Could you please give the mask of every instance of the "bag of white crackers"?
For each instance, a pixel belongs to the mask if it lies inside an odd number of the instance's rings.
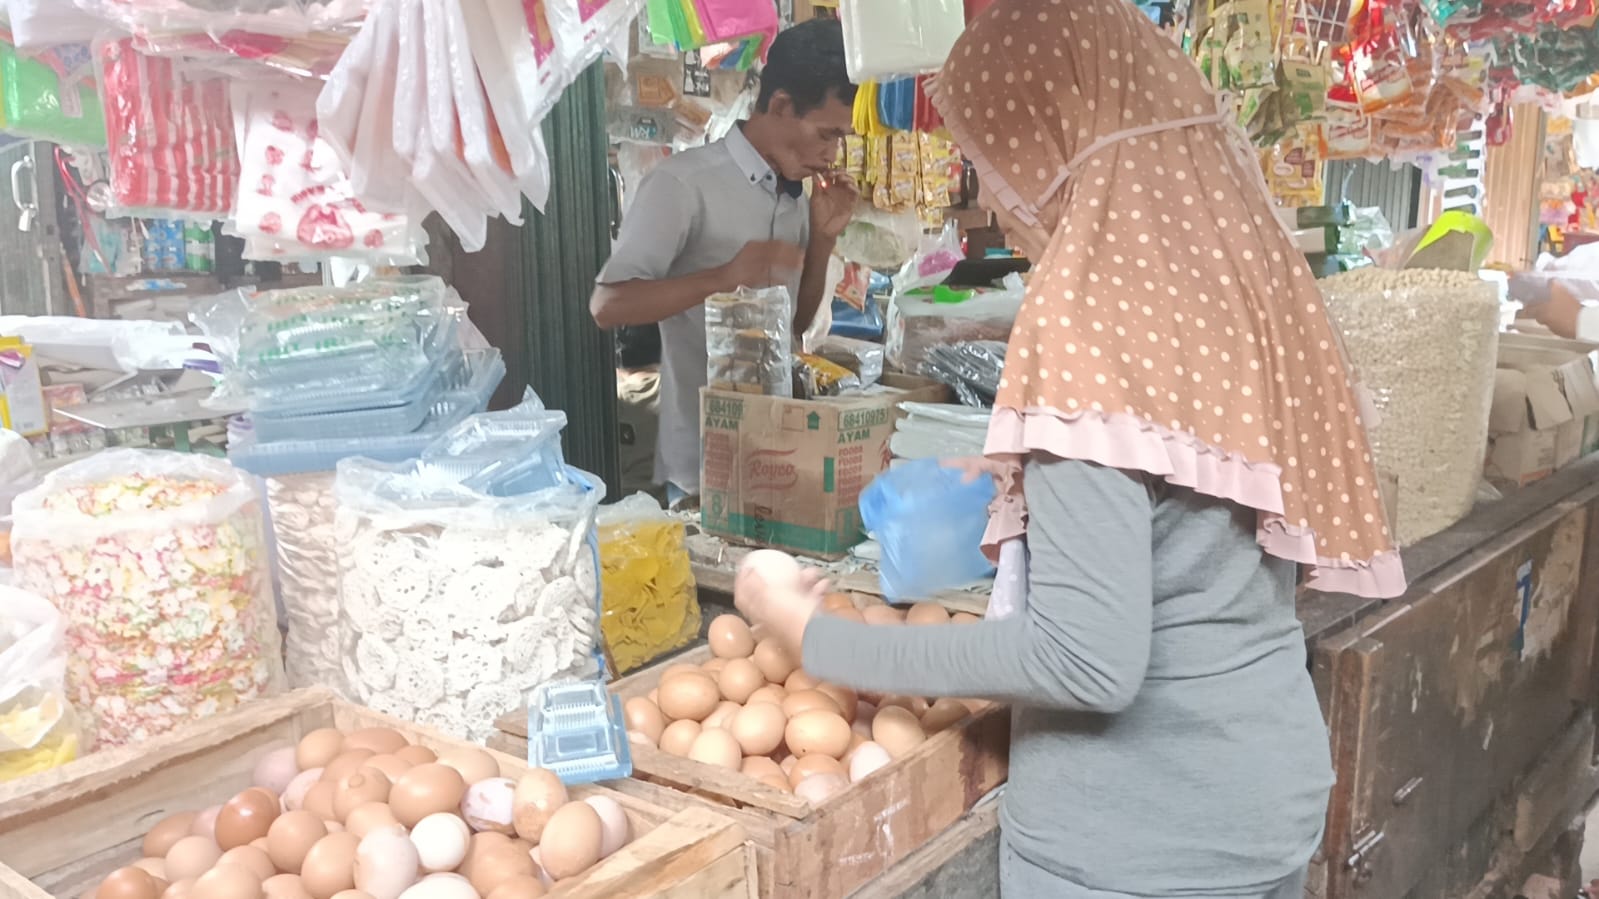
[[[592,476],[567,467],[565,483],[519,496],[490,496],[471,489],[423,461],[391,466],[355,457],[339,462],[335,485],[341,615],[339,627],[347,694],[356,703],[481,743],[493,732],[496,718],[525,706],[534,688],[555,678],[595,676],[600,633],[595,516],[604,487]]]

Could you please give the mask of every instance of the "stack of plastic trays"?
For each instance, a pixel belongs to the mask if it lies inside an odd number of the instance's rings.
[[[609,695],[603,684],[587,681],[570,681],[543,685],[537,689],[528,709],[529,765],[553,771],[565,784],[580,784],[624,778],[632,774],[632,759],[624,725],[621,698]]]

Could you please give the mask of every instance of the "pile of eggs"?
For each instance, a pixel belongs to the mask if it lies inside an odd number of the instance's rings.
[[[791,655],[771,637],[757,642],[747,623],[735,615],[721,615],[710,624],[708,639],[713,658],[700,666],[684,663],[668,666],[648,697],[632,697],[623,706],[630,740],[705,764],[737,771],[770,787],[817,804],[916,748],[931,734],[952,726],[982,705],[954,699],[863,694],[818,680],[805,672]],[[953,617],[937,604],[918,604],[906,612],[879,603],[858,611],[848,595],[834,594],[825,599],[824,612],[880,625],[969,623],[979,619],[963,612]]]
[[[312,730],[295,745],[273,749],[256,763],[252,786],[216,808],[166,817],[145,834],[142,860],[111,873],[83,899],[537,899],[560,881],[583,872],[630,841],[631,823],[615,799],[597,795],[574,801],[552,771],[534,768],[515,780],[503,776],[497,759],[482,749],[464,746],[437,754],[389,728],[371,727],[344,733],[334,729]]]

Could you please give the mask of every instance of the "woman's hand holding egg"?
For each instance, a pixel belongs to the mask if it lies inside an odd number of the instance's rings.
[[[802,656],[801,647],[806,626],[819,607],[829,586],[817,571],[803,567],[792,557],[779,551],[761,550],[750,554],[743,563],[735,581],[735,605],[753,623],[764,624],[768,635],[779,641],[796,659]]]

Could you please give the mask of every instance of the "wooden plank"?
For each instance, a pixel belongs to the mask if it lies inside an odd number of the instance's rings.
[[[309,690],[249,703],[225,714],[193,723],[140,745],[109,749],[37,776],[0,784],[0,896],[39,899],[52,895],[76,897],[116,867],[136,861],[144,831],[169,814],[219,804],[249,786],[254,765],[262,755],[319,727],[390,727],[405,734],[414,743],[439,751],[465,745],[436,731],[341,702],[324,690]],[[572,787],[573,796],[608,795],[620,802],[634,827],[635,841],[583,874],[564,882],[552,897],[584,899],[621,895],[701,896],[726,899],[753,895],[747,871],[753,863],[743,828],[708,807],[669,809],[599,786]],[[519,758],[498,756],[503,775],[516,778],[528,768]]]
[[[986,899],[999,895],[999,828],[997,803],[988,803],[977,808],[889,870],[852,894],[851,899]]]
[[[1330,727],[1337,784],[1330,801],[1327,845],[1329,896],[1403,896],[1442,853],[1459,840],[1515,775],[1527,769],[1570,718],[1574,705],[1590,696],[1573,690],[1574,675],[1590,668],[1591,632],[1578,633],[1576,607],[1590,512],[1579,499],[1593,492],[1585,488],[1466,553],[1460,560],[1432,573],[1421,588],[1317,645],[1315,672]],[[1354,867],[1347,863],[1364,833],[1382,832],[1381,847]],[[1519,585],[1528,574],[1532,583],[1524,618]]]

